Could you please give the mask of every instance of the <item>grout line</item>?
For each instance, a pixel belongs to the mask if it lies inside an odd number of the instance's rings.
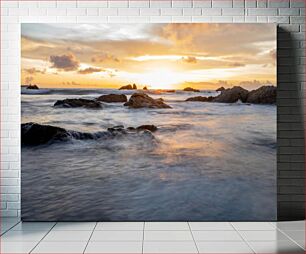
[[[249,248],[254,252],[252,253],[256,253],[254,249],[252,247],[248,242],[248,241],[244,239],[242,235],[240,234],[239,229],[238,231],[230,221],[230,223],[231,225],[241,238],[242,238],[243,242],[245,242]]]
[[[190,232],[192,236],[192,238],[196,247],[197,253],[200,253],[196,242],[194,238],[193,233],[190,226],[189,222],[187,222]]]
[[[86,250],[92,236],[97,226],[98,222],[97,221],[94,227],[88,240],[84,249],[83,254],[84,254]]]
[[[12,229],[20,223],[21,223],[21,221],[17,221],[19,222],[16,222],[16,224],[14,224],[2,233],[0,235],[1,237],[3,235]],[[1,225],[1,227],[2,227],[2,226]]]
[[[300,247],[304,250],[305,250],[305,247],[302,246],[291,237],[285,233],[286,232],[280,229],[278,227],[277,230],[284,234],[288,239],[289,237],[289,241],[290,240]],[[305,246],[305,241],[304,244]]]
[[[142,249],[141,253],[143,254],[144,248],[144,241],[145,227],[145,222],[143,222],[143,232],[142,245]]]
[[[51,231],[55,226],[57,223],[57,221],[50,229],[38,242],[28,253],[32,253],[33,250],[34,252],[34,250],[39,244]]]

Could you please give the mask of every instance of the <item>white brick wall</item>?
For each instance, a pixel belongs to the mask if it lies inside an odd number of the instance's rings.
[[[66,1],[15,1],[1,0],[1,7],[1,105],[1,216],[20,216],[20,82],[20,22],[76,22],[81,23],[124,22],[261,22],[280,23],[283,30],[291,32],[293,42],[289,42],[286,35],[280,36],[279,49],[280,55],[283,48],[295,49],[296,56],[294,60],[290,54],[280,57],[279,65],[289,66],[293,62],[296,66],[297,73],[293,74],[300,80],[304,81],[305,69],[305,47],[304,38],[305,4],[304,0],[165,0],[134,0]],[[299,171],[289,174],[293,158],[280,157],[280,175],[300,175]],[[283,202],[290,198],[286,196],[286,185],[281,187]],[[279,83],[279,89],[291,90],[287,83]],[[300,162],[301,158],[295,155],[297,169],[301,167]],[[289,97],[285,100],[288,105],[294,104]],[[279,110],[289,111],[285,106]],[[292,189],[288,189],[288,193],[292,193]],[[287,67],[283,70],[291,71]],[[297,197],[302,193],[296,193]],[[285,79],[290,79],[289,75]],[[302,88],[305,83],[301,83]],[[299,135],[295,133],[291,135]]]

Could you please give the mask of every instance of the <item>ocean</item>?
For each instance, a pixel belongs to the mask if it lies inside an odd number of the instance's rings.
[[[120,135],[113,139],[78,140],[60,141],[38,146],[22,146],[22,171],[22,219],[28,221],[184,221],[221,221],[276,220],[276,106],[233,103],[186,102],[185,99],[196,96],[215,96],[219,92],[203,90],[199,93],[179,91],[172,93],[158,93],[147,91],[150,97],[163,99],[172,109],[131,109],[120,103],[103,103],[103,109],[99,110],[80,108],[56,108],[52,105],[58,100],[69,98],[96,98],[100,95],[114,93],[124,93],[129,97],[135,91],[127,90],[97,89],[51,89],[29,90],[22,88],[21,104],[22,116],[21,123],[33,122],[62,127],[68,130],[95,133],[114,126],[135,127],[146,124],[155,124],[158,128],[153,139],[140,135]]]

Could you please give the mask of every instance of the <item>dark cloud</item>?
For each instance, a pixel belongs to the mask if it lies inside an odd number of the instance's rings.
[[[187,56],[189,57],[182,57],[182,61],[188,63],[197,63],[197,58],[192,56]]]
[[[81,70],[78,71],[79,74],[90,74],[92,73],[104,71],[105,70],[103,70],[100,68],[91,67]]]
[[[70,71],[77,70],[79,66],[79,62],[75,57],[75,56],[71,54],[66,54],[68,55],[51,55],[50,58],[50,62],[54,64],[50,67],[53,68],[55,68],[59,70]]]
[[[23,69],[24,72],[31,75],[40,74],[45,74],[46,70],[44,69],[45,70],[41,70],[34,68],[29,68],[27,69]]]
[[[102,53],[98,55],[92,57],[91,61],[94,62],[100,62],[109,61],[120,62],[118,58],[116,56],[106,53]]]

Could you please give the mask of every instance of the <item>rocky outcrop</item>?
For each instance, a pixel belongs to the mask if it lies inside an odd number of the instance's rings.
[[[165,103],[164,103],[162,99],[154,99],[144,93],[135,93],[130,97],[129,101],[124,104],[124,106],[128,106],[130,108],[171,108],[170,106]]]
[[[272,104],[276,103],[276,87],[274,86],[263,86],[255,90],[250,91],[248,94],[246,102],[248,103],[261,104]]]
[[[175,93],[175,90],[166,90],[167,93]]]
[[[206,102],[210,102],[216,97],[211,96],[207,97],[201,96],[197,96],[195,97],[187,98],[186,101],[195,101]]]
[[[74,108],[80,107],[92,109],[102,109],[102,105],[98,101],[86,99],[78,98],[80,99],[68,99],[60,100],[56,101],[54,105],[55,107]]]
[[[147,130],[153,132],[157,131],[158,128],[154,125],[142,125],[136,128],[137,131]]]
[[[212,101],[214,102],[227,103],[233,103],[238,101],[239,100],[242,102],[246,102],[248,95],[248,90],[245,89],[239,86],[235,86],[232,88],[226,89],[222,91],[220,95],[216,96]]]
[[[74,131],[67,130],[63,128],[58,127],[49,125],[43,125],[31,122],[27,123],[21,124],[21,144],[24,146],[35,146],[40,145],[51,144],[52,142],[67,141],[71,139],[85,140],[88,139],[93,140],[102,138],[107,139],[117,137],[123,134],[143,134],[147,137],[154,139],[152,132],[156,131],[157,127],[153,125],[142,125],[138,127],[129,127],[125,129],[122,125],[109,128],[105,131],[98,132],[94,133],[90,133]]]
[[[121,90],[133,90],[137,89],[137,87],[134,83],[133,85],[129,84],[124,86],[123,86],[118,89]]]
[[[196,92],[200,92],[200,90],[192,88],[193,87],[187,87],[183,89],[183,91]]]
[[[108,103],[114,103],[112,102],[118,103],[127,102],[127,96],[123,94],[110,94],[106,95],[103,95],[97,98],[97,101],[100,101]]]
[[[226,89],[222,86],[223,87],[221,87],[215,90],[218,92],[220,92]]]
[[[40,88],[38,86],[34,84],[35,85],[31,85],[31,84],[25,88],[28,89],[32,89],[37,90]]]
[[[144,89],[142,90],[148,90],[146,86],[142,88]]]

